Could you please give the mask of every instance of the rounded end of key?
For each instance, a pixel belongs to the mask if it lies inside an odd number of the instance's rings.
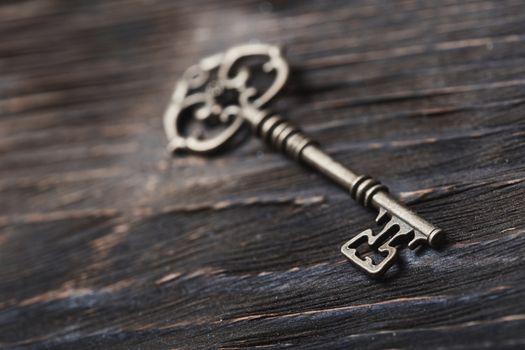
[[[443,243],[445,239],[445,235],[444,231],[438,228],[435,228],[435,229],[431,231],[428,237],[428,242],[431,247],[437,247],[441,245]]]

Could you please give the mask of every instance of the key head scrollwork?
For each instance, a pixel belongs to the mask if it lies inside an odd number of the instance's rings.
[[[277,46],[262,44],[249,44],[231,48],[227,51],[202,59],[199,63],[188,68],[176,85],[169,105],[164,116],[164,128],[169,140],[168,149],[172,152],[182,151],[205,154],[219,150],[234,137],[243,125],[242,111],[244,106],[250,105],[255,108],[262,108],[280,91],[286,82],[289,72],[288,65]],[[256,84],[259,76],[264,76],[264,84]],[[195,128],[188,128],[188,124],[193,124]]]

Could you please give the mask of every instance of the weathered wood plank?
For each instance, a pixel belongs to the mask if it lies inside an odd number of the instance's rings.
[[[0,347],[8,349],[126,349],[287,348],[522,348],[525,344],[525,215],[525,38],[524,3],[516,0],[433,1],[211,1],[80,1],[26,0],[0,3]],[[311,172],[264,148],[256,138],[214,158],[185,157],[170,159],[165,153],[161,117],[177,76],[196,59],[252,39],[285,45],[293,70],[289,86],[273,107],[322,143],[331,154],[357,170],[377,176],[414,209],[447,231],[449,243],[443,249],[402,253],[404,261],[387,280],[373,280],[352,268],[339,252],[339,245],[370,225],[374,215],[355,205],[345,193]]]

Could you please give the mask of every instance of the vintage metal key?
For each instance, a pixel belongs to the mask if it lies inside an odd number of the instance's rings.
[[[419,216],[392,197],[384,185],[367,175],[358,175],[335,160],[323,151],[297,128],[278,116],[260,109],[275,96],[287,80],[289,69],[278,47],[264,44],[249,44],[232,48],[225,52],[203,59],[196,65],[189,68],[177,84],[170,104],[164,116],[164,125],[169,141],[170,152],[187,152],[205,154],[216,151],[233,138],[244,124],[248,124],[256,134],[274,148],[283,152],[292,158],[316,169],[350,192],[351,197],[364,207],[377,209],[379,213],[375,221],[383,228],[376,234],[369,228],[342,245],[341,251],[354,264],[371,275],[381,275],[392,266],[399,254],[399,249],[406,245],[412,249],[424,243],[434,246],[443,238],[443,231]],[[186,125],[195,124],[208,124],[220,129],[216,134],[206,135],[203,129],[196,129]],[[263,88],[256,86],[257,77],[270,77]],[[379,259],[370,257],[375,252]]]

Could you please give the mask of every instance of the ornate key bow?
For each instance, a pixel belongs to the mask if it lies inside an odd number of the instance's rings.
[[[318,170],[341,186],[349,190],[352,198],[365,207],[378,209],[379,213],[375,221],[383,227],[377,235],[370,229],[365,230],[344,244],[340,250],[354,264],[369,274],[376,276],[381,275],[393,265],[398,257],[400,248],[406,245],[412,250],[425,242],[434,247],[443,237],[443,231],[422,218],[392,197],[385,186],[369,176],[356,174],[329,156],[299,130],[280,117],[261,109],[281,90],[287,80],[289,68],[278,47],[264,44],[250,44],[232,48],[225,52],[208,57],[187,69],[177,84],[164,118],[164,127],[169,140],[168,149],[172,152],[187,152],[205,154],[219,150],[233,138],[244,124],[249,124],[255,133],[276,149]],[[208,124],[220,129],[210,136],[205,134],[202,124]],[[263,87],[257,86],[253,75],[270,77]],[[200,129],[189,129],[184,125],[196,121]],[[371,256],[375,253],[382,257],[377,260]],[[252,74],[262,70],[262,74]]]

